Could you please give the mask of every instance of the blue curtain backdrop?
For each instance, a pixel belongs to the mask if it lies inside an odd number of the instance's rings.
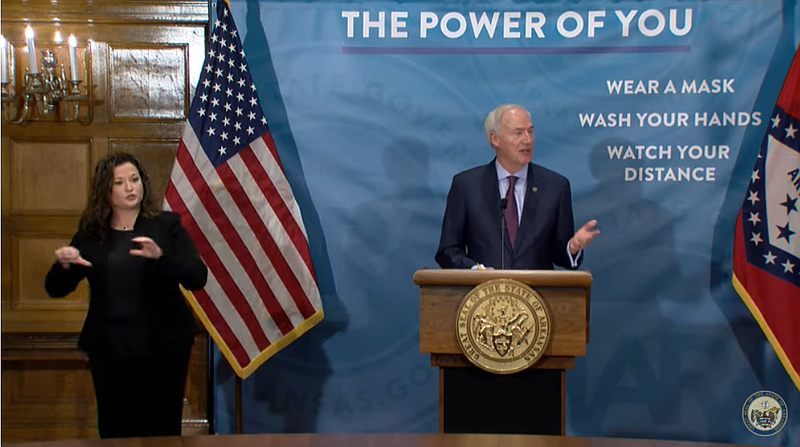
[[[677,439],[773,445],[800,444],[800,396],[729,282],[733,223],[774,103],[797,43],[800,17],[796,0],[460,2],[413,1],[230,1],[263,107],[304,217],[325,306],[325,320],[243,381],[244,432],[436,432],[439,378],[417,346],[418,290],[410,279],[415,269],[435,266],[434,258],[449,181],[459,171],[491,161],[493,154],[482,131],[482,119],[496,104],[512,102],[530,108],[535,126],[534,162],[566,175],[571,180],[576,225],[597,218],[601,232],[587,251],[583,268],[594,274],[588,351],[567,374],[567,431],[569,435]],[[789,421],[779,434],[765,439],[749,432],[742,421],[742,404],[760,389],[777,392],[788,404]],[[216,431],[233,433],[233,374],[218,352],[214,360]],[[493,33],[486,27],[498,13]]]

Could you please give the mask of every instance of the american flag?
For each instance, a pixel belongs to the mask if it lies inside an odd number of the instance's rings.
[[[800,308],[800,202],[800,120],[800,50],[797,50],[769,121],[736,224],[733,259],[733,284],[758,323],[796,386],[800,389]]]
[[[238,376],[244,379],[268,358],[319,322],[323,316],[321,300],[301,214],[283,170],[248,67],[244,51],[227,2],[218,0],[214,24],[201,76],[191,106],[188,119],[172,170],[164,201],[164,208],[178,213],[209,269],[209,280],[204,289],[187,295],[195,311]]]

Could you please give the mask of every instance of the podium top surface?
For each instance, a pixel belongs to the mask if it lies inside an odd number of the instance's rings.
[[[475,286],[489,280],[504,278],[513,279],[532,287],[571,287],[586,288],[590,287],[592,280],[592,274],[586,271],[546,270],[503,270],[435,269],[418,269],[413,276],[413,280],[416,285],[423,286]]]
[[[606,438],[593,438],[523,435],[439,434],[259,434],[255,435],[232,435],[176,437],[132,438],[51,441],[15,444],[20,447],[140,447],[144,445],[152,447],[339,447],[494,447],[500,446],[509,447],[681,447],[734,447],[730,444],[658,440]]]

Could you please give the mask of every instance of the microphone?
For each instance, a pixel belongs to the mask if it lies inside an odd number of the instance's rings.
[[[501,269],[505,270],[504,265],[504,244],[505,238],[504,238],[506,222],[505,224],[505,211],[509,202],[506,198],[502,198],[500,202],[501,214],[501,226],[500,230],[501,234]]]

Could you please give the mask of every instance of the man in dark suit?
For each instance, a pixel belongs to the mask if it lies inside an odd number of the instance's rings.
[[[596,221],[589,221],[575,233],[574,227],[569,180],[559,174],[531,162],[534,140],[533,127],[530,114],[523,106],[503,103],[487,115],[484,125],[487,137],[496,154],[496,158],[488,164],[470,169],[454,176],[448,196],[436,261],[443,268],[553,269],[555,265],[571,269],[577,268],[582,261],[583,249],[599,231],[595,229]]]

